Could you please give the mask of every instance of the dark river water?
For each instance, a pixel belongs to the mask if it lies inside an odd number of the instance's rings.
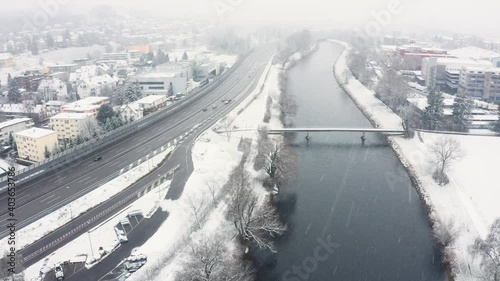
[[[305,140],[305,134],[298,133],[292,142],[298,161],[298,176],[296,182],[282,189],[280,196],[280,212],[289,227],[287,234],[276,241],[278,254],[256,253],[260,264],[258,280],[272,281],[327,280],[380,280],[385,281],[446,280],[446,276],[437,247],[432,238],[430,224],[420,200],[401,164],[387,143],[377,134],[367,134],[365,147],[361,146],[360,133],[313,133],[308,146]],[[289,73],[288,88],[291,94],[296,96],[299,108],[294,124],[295,127],[372,127],[368,121],[335,82],[332,72],[332,65],[343,50],[341,46],[326,42],[321,44],[319,50],[293,68]]]

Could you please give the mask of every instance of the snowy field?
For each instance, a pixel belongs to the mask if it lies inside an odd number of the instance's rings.
[[[47,234],[71,221],[71,214],[75,217],[91,209],[95,206],[107,200],[120,192],[148,173],[152,169],[158,165],[164,160],[168,153],[172,151],[174,147],[170,147],[163,152],[150,159],[149,163],[145,162],[141,164],[120,176],[119,176],[98,188],[66,205],[48,215],[17,231],[17,239],[16,243],[18,250],[38,240]],[[7,238],[0,240],[3,245],[7,245]],[[39,231],[41,229],[45,230],[43,232]]]
[[[188,246],[189,242],[214,233],[225,233],[229,238],[234,237],[235,232],[234,227],[225,220],[225,213],[226,205],[224,201],[225,194],[216,193],[221,199],[217,207],[213,205],[207,184],[215,182],[219,188],[227,182],[230,173],[240,162],[242,154],[237,148],[241,138],[252,138],[252,146],[248,162],[252,163],[256,153],[256,147],[257,131],[238,131],[232,132],[229,142],[226,133],[217,133],[210,129],[202,133],[196,140],[192,152],[194,170],[187,182],[181,197],[175,201],[163,201],[162,208],[170,213],[169,218],[151,238],[140,248],[140,252],[148,255],[148,263],[136,273],[131,276],[129,280],[134,281],[144,280],[157,281],[173,281],[178,271],[182,269],[183,263],[189,254]],[[256,128],[261,125],[266,109],[266,100],[269,95],[276,99],[279,94],[277,81],[279,69],[269,64],[256,89],[236,108],[227,116],[233,121],[232,125],[241,128]],[[206,221],[202,229],[195,228],[195,219],[189,214],[188,207],[191,200],[205,205],[204,212],[206,216]],[[277,114],[274,113],[269,126],[281,127]],[[255,177],[259,177],[259,172],[255,172],[251,164],[246,168]],[[255,182],[255,187],[257,191],[265,192],[262,186]],[[267,81],[263,81],[268,70],[270,72]],[[220,122],[214,125],[214,129],[220,126]],[[264,85],[263,90],[259,95],[261,85]],[[231,248],[236,244],[231,243]]]
[[[452,223],[458,231],[458,238],[451,250],[456,254],[457,276],[456,281],[469,280],[481,280],[477,277],[480,273],[478,259],[474,259],[468,250],[475,239],[479,237],[484,238],[488,235],[490,227],[494,220],[500,217],[500,205],[498,201],[500,194],[497,177],[498,167],[495,163],[500,157],[500,137],[455,135],[454,136],[430,133],[421,133],[420,137],[416,134],[413,139],[405,139],[401,137],[391,137],[390,142],[405,166],[409,167],[412,172],[418,179],[420,192],[430,209],[431,220],[436,224],[447,224]],[[366,88],[357,80],[351,78],[345,87],[349,93],[379,127],[384,128],[401,128],[401,119],[374,96],[374,92]],[[433,168],[430,163],[430,153],[429,148],[432,144],[446,136],[454,138],[459,141],[463,152],[463,157],[460,161],[453,165],[447,174],[450,179],[450,183],[444,186],[439,186],[432,178]],[[346,62],[346,52],[344,52],[335,65],[336,72],[341,77],[348,70]],[[332,41],[343,45],[348,48],[344,42]]]

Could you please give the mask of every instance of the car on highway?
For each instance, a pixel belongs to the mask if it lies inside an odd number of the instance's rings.
[[[102,160],[102,156],[96,156],[94,159],[95,162]]]
[[[201,110],[204,112],[206,112],[208,109],[206,107]]]
[[[54,270],[56,279],[58,280],[56,281],[60,281],[64,280],[64,274],[62,266],[59,262],[58,264],[55,264]]]
[[[214,109],[218,108],[216,107],[218,106],[214,104],[212,107]]]

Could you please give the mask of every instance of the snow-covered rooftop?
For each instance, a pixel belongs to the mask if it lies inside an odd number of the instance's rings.
[[[148,104],[158,102],[156,101],[166,100],[167,96],[165,95],[150,95],[136,101],[137,104]]]
[[[466,47],[452,50],[448,51],[448,53],[459,58],[466,59],[485,59],[490,60],[497,57],[500,57],[500,54],[493,51],[480,48],[472,46],[468,47]]]
[[[30,118],[17,118],[15,119],[14,119],[3,122],[0,123],[0,129],[2,129],[19,123],[28,122],[32,121],[32,119]]]
[[[38,128],[34,127],[36,128],[32,128],[15,133],[15,135],[20,136],[37,139],[40,138],[53,134],[58,134],[55,131],[46,129]]]
[[[79,119],[85,119],[93,115],[89,113],[76,113],[62,112],[64,113],[60,113],[50,118],[51,119],[72,119],[70,120]]]
[[[107,101],[109,101],[109,97],[87,97],[87,98],[77,101],[76,101],[62,106],[63,109],[85,108],[93,106],[99,106]]]
[[[160,72],[156,72],[144,73],[137,76],[137,77],[154,78],[172,78],[176,77],[176,72],[164,71]]]

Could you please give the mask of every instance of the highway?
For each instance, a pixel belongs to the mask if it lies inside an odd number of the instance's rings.
[[[111,174],[129,165],[146,154],[159,148],[200,124],[202,125],[187,139],[192,139],[232,109],[247,95],[256,87],[258,80],[275,49],[273,45],[256,50],[246,58],[234,73],[209,93],[194,102],[183,111],[140,130],[134,134],[99,150],[62,168],[47,174],[42,178],[30,181],[18,186],[17,210],[16,215],[19,221],[29,220],[44,210],[52,207],[57,202],[70,198],[79,191],[84,190],[90,185],[105,179]],[[118,195],[77,218],[61,228],[22,250],[23,264],[29,266],[47,254],[62,246],[95,225],[105,220],[106,216],[92,219],[117,202],[123,202],[124,206],[137,198],[128,196],[159,175],[179,164],[183,165],[175,177],[167,197],[175,200],[181,195],[184,185],[192,170],[189,145],[183,152],[182,145],[174,153],[172,157],[167,161],[155,172],[128,188]],[[225,106],[221,101],[224,98],[238,99]],[[94,162],[94,156],[102,156],[102,161]],[[212,109],[213,104],[217,105],[217,109]],[[1,217],[5,221],[5,214]],[[201,110],[206,107],[206,112]]]

